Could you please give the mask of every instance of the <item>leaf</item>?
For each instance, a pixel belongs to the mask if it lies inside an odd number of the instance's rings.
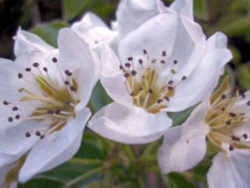
[[[181,124],[185,122],[185,121],[189,116],[192,112],[195,107],[190,107],[190,108],[184,111],[180,112],[175,112],[177,113],[171,112],[168,113],[168,114],[173,121],[173,126],[181,125]]]
[[[180,174],[176,173],[170,173],[167,177],[165,181],[166,181],[169,188],[184,188],[182,187],[189,188],[198,188],[197,186],[190,182],[187,178]]]
[[[48,43],[52,45],[53,46],[57,47],[57,38],[58,32],[61,28],[69,26],[64,22],[62,21],[54,21],[54,22],[43,24],[37,26],[31,30],[31,31],[39,36]]]
[[[84,12],[84,10],[90,2],[92,0],[63,0],[64,15],[66,20],[68,21],[71,20],[76,17],[80,15]]]
[[[206,20],[210,19],[209,18],[209,16],[207,8],[207,1],[205,0],[194,0],[194,10],[195,16],[196,16],[201,19]]]
[[[249,64],[245,64],[247,65],[241,65],[237,70],[237,78],[239,85],[242,89],[249,90],[250,88],[250,69]]]

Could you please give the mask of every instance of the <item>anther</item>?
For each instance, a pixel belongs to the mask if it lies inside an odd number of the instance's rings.
[[[57,63],[58,61],[56,57],[53,57],[52,60],[54,63]]]
[[[187,78],[188,77],[184,76],[183,75],[182,80],[186,80]]]
[[[5,105],[9,105],[9,102],[5,101],[3,101],[4,106]]]
[[[39,136],[40,138],[41,134],[40,131],[36,131],[35,135],[36,133],[36,136]]]
[[[160,99],[156,102],[159,104],[164,100]]]
[[[124,69],[122,65],[120,65],[120,69],[123,70]]]
[[[34,64],[33,62],[33,67],[39,67],[39,63],[35,62]]]
[[[161,64],[165,64],[167,62],[165,60],[161,60],[160,62]]]
[[[61,111],[60,109],[56,110],[55,114],[56,113],[58,116],[61,112]]]
[[[172,80],[171,80],[167,83],[170,85],[171,85],[175,82]]]
[[[47,67],[45,67],[42,69],[46,72],[48,72],[48,71]]]
[[[131,73],[134,77],[137,73],[135,70],[132,70]]]
[[[129,63],[125,63],[125,67],[130,68],[131,66],[131,64]]]
[[[18,109],[18,107],[14,106],[12,109],[12,111],[17,111]]]
[[[162,55],[164,57],[167,55],[165,50],[164,52],[163,50]]]
[[[128,61],[133,61],[133,57],[128,57]]]
[[[14,117],[18,120],[19,118],[20,120],[20,115],[19,114]]]
[[[143,49],[143,53],[146,54],[148,54],[146,49]]]
[[[8,120],[9,122],[13,122],[13,118],[11,117],[9,117]]]
[[[226,99],[226,95],[224,93],[221,97],[221,99],[224,99],[222,100]]]
[[[141,59],[138,60],[139,64],[143,65],[141,64],[143,64],[143,60]]]
[[[228,114],[232,117],[236,117],[236,114],[232,112],[231,112]]]
[[[239,138],[235,136],[230,137],[232,138],[232,140],[236,141],[240,141],[240,138]]]
[[[30,137],[31,136],[30,132],[26,132],[25,135],[26,137]]]
[[[174,60],[174,64],[178,64],[178,61],[176,60]]]
[[[170,86],[169,85],[168,90],[173,90],[175,88]]]
[[[41,135],[40,138],[41,140],[44,139],[45,135]]]
[[[247,104],[247,106],[250,106],[250,101],[248,101]]]
[[[229,147],[230,152],[231,150],[232,152],[234,148],[231,144]]]
[[[229,120],[225,122],[227,123],[225,124],[230,125],[231,124],[231,120]]]
[[[52,110],[48,110],[47,113],[51,115],[55,112]]]
[[[167,101],[169,101],[169,97],[165,96],[164,99]]]
[[[71,86],[70,89],[72,91],[76,91],[76,88],[73,86]]]
[[[65,85],[69,85],[69,81],[65,81],[65,83],[64,81]]]
[[[26,68],[25,70],[26,72],[30,72],[31,70],[31,68]]]
[[[72,74],[69,70],[65,70],[65,74],[68,76],[71,76]]]
[[[18,73],[18,78],[21,79],[23,78],[23,74],[22,73]]]
[[[125,73],[124,76],[126,78],[127,78],[131,75],[129,73]]]
[[[248,139],[248,135],[247,134],[243,134],[243,138],[246,139]]]
[[[152,94],[154,92],[152,91],[154,90],[150,89],[147,91]]]

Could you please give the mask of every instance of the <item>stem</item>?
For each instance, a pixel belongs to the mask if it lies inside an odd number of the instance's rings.
[[[69,161],[71,163],[75,163],[85,165],[91,165],[100,164],[103,162],[101,160],[95,159],[86,159],[74,158]]]
[[[93,175],[101,172],[104,170],[104,167],[99,167],[101,168],[96,168],[92,170],[91,170],[84,174],[76,178],[71,181],[70,181],[66,184],[64,184],[66,185],[62,187],[64,188],[68,188],[72,187],[79,182],[80,182],[87,179],[88,178]]]
[[[138,180],[139,188],[145,188],[145,185],[142,178],[138,178]]]
[[[123,144],[122,149],[127,156],[128,156],[131,161],[135,161],[136,159],[136,157],[132,148],[132,146],[124,145]]]

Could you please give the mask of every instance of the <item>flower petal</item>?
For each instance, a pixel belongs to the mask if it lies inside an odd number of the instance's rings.
[[[112,103],[105,107],[104,107],[98,112],[94,115],[92,119],[89,123],[88,127],[92,130],[106,138],[119,142],[129,144],[142,144],[151,142],[161,137],[167,129],[171,126],[172,122],[165,113],[151,114],[147,112],[140,108],[134,107],[129,107],[116,103]]]
[[[118,103],[120,103],[126,105],[132,104],[132,99],[128,92],[126,87],[125,84],[125,79],[123,74],[119,68],[120,64],[119,60],[115,54],[110,47],[106,46],[102,46],[100,52],[100,57],[102,64],[101,78],[101,82],[103,86],[111,98]]]
[[[193,20],[193,0],[175,0],[171,5],[169,8],[177,12],[177,13],[182,15],[188,17],[188,18]]]
[[[207,175],[208,182],[209,188],[246,188],[250,187],[250,172],[249,170],[250,166],[250,162],[249,158],[250,156],[250,152],[245,150],[235,150],[229,155],[231,156],[226,156],[224,155],[226,154],[222,153],[217,154],[213,160],[213,163]]]
[[[75,34],[72,30],[68,29],[61,29],[59,35],[58,44],[60,53],[59,58],[60,63],[61,63],[64,70],[68,70],[74,74],[79,85],[79,90],[78,94],[81,101],[81,106],[85,106],[88,102],[91,95],[93,89],[98,79],[99,75],[99,63],[96,58],[94,53],[90,49],[88,45]]]
[[[25,31],[20,28],[21,29],[18,29],[16,36],[13,38],[15,39],[14,50],[15,55],[18,56],[24,53],[28,53],[34,51],[49,52],[53,50],[54,50],[54,48],[45,42],[39,37],[36,35],[29,32]]]
[[[91,114],[89,109],[85,108],[85,109],[77,114],[75,119],[70,120],[61,131],[52,134],[46,137],[33,148],[29,154],[21,170],[20,169],[19,180],[21,182],[25,182],[31,178],[35,175],[54,168],[59,165],[72,158],[73,156],[78,150],[81,144],[82,136],[85,125]]]
[[[204,122],[205,113],[207,109],[207,103],[203,103],[196,108],[186,122],[181,126],[175,127],[168,130],[164,136],[164,141],[158,152],[158,160],[162,173],[166,174],[170,172],[182,172],[190,169],[197,165],[204,157],[206,153],[206,136],[208,132],[208,126]]]
[[[123,36],[134,30],[146,21],[159,13],[158,1],[152,0],[137,1],[131,0],[122,0],[119,5],[118,9],[116,13],[118,23],[118,27],[119,33]]]
[[[116,32],[111,31],[101,19],[93,13],[89,12],[90,13],[86,13],[80,21],[74,23],[71,28],[74,31],[89,44],[91,45],[95,45],[96,44],[103,41],[106,42],[111,42],[114,38],[116,36]]]
[[[171,99],[169,103],[168,110],[171,111],[181,111],[187,108],[196,104],[203,99],[209,95],[210,91],[211,93],[218,83],[219,78],[223,72],[225,64],[229,62],[232,57],[232,53],[226,48],[226,40],[227,42],[226,36],[221,33],[217,33],[208,40],[207,45],[206,53],[203,59],[192,73],[186,80],[182,81],[176,89],[175,94]],[[203,76],[208,74],[210,76]]]

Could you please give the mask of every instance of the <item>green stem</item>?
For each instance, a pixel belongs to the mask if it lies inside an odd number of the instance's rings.
[[[73,163],[85,165],[95,165],[100,164],[103,162],[101,160],[95,159],[84,159],[78,158],[74,158],[72,159],[68,162]]]
[[[91,170],[84,174],[76,178],[71,181],[70,181],[66,184],[64,184],[66,185],[62,187],[64,188],[68,188],[72,187],[79,182],[83,181],[95,174],[100,173],[104,170],[104,167],[99,167],[101,168],[96,168],[92,170]]]
[[[128,157],[131,161],[135,161],[136,159],[136,157],[133,150],[132,146],[124,145],[123,144],[122,149],[124,152]]]
[[[138,178],[138,180],[139,188],[145,188],[145,185],[142,178]]]

